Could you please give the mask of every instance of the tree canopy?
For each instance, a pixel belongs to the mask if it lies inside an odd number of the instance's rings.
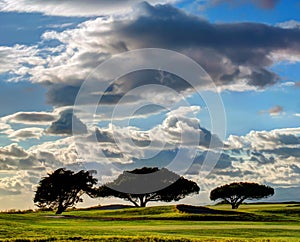
[[[152,168],[148,166],[143,168],[137,169],[130,171],[125,171],[121,174],[120,174],[116,180],[99,187],[97,193],[97,197],[117,197],[129,201],[138,207],[145,207],[148,202],[155,201],[164,201],[162,202],[178,201],[188,195],[198,193],[200,189],[196,183],[164,168],[160,169],[156,167]],[[139,175],[152,174],[155,173],[159,174],[153,179],[153,176],[141,176]],[[153,191],[153,188],[157,188],[158,190]]]
[[[224,185],[216,188],[211,191],[210,195],[210,199],[214,201],[220,199],[227,203],[231,204],[232,208],[233,209],[237,209],[241,203],[245,200],[256,200],[269,197],[270,196],[274,195],[274,189],[268,186],[255,183],[241,182],[237,183],[233,183]]]
[[[42,208],[57,209],[56,214],[60,214],[68,208],[79,202],[83,202],[81,196],[85,193],[92,196],[93,192],[93,186],[97,184],[97,179],[93,178],[91,174],[87,171],[80,170],[77,174],[72,171],[61,168],[50,174],[46,177],[42,178],[39,184],[34,198],[34,202],[38,207]]]

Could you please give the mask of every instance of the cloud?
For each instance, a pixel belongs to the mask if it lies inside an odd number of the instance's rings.
[[[263,114],[266,113],[267,113],[272,116],[277,116],[283,114],[284,110],[282,106],[277,105],[273,107],[266,111],[267,110],[263,110],[259,112]]]
[[[223,144],[221,140],[215,135],[210,133],[211,132],[200,126],[200,121],[195,115],[202,109],[198,106],[183,106],[171,111],[166,114],[166,118],[159,124],[143,134],[143,132],[136,130],[132,127],[132,131],[128,133],[133,138],[135,137],[137,143],[146,142],[146,145],[150,140],[153,145],[153,147],[160,148],[165,145],[167,147],[164,149],[174,149],[179,145],[186,148],[194,146],[198,148],[199,146],[204,148],[208,148],[211,143],[212,147],[211,148],[221,147]],[[122,135],[121,133],[118,135]]]
[[[87,129],[86,125],[81,122],[77,117],[73,115],[73,110],[67,109],[60,112],[60,117],[50,125],[50,127],[45,131],[49,134],[60,135],[71,135],[74,133],[78,134],[87,133]]]
[[[212,0],[207,4],[213,5],[213,6],[225,3],[227,4],[228,3],[232,5],[238,5],[250,3],[254,4],[259,7],[265,9],[272,9],[276,7],[276,4],[280,3],[281,0]]]
[[[0,195],[16,195],[21,194],[21,190],[24,188],[18,180],[19,177],[22,177],[18,174],[14,174],[16,175],[11,177],[1,179],[0,184]]]
[[[12,132],[14,130],[12,130],[10,125],[6,123],[7,122],[1,119],[0,120],[0,134],[7,134]]]
[[[48,92],[47,90],[46,97],[47,103],[57,106],[70,106],[74,105],[75,100],[79,90],[80,90],[80,85],[76,86],[59,84],[47,84]]]
[[[34,171],[39,168],[41,173],[46,170],[69,166],[74,168],[87,165],[90,161],[99,160],[99,166],[95,163],[92,167],[106,167],[99,155],[100,149],[116,168],[131,168],[147,164],[164,165],[171,161],[176,153],[176,147],[181,141],[187,151],[190,147],[189,140],[180,140],[180,132],[200,134],[202,130],[194,116],[200,111],[200,107],[194,106],[190,107],[184,107],[168,112],[163,122],[148,131],[141,131],[134,127],[128,127],[124,128],[116,126],[112,127],[96,129],[97,147],[90,142],[89,137],[82,136],[82,142],[86,149],[88,159],[84,159],[87,163],[81,159],[72,137],[65,138],[54,142],[49,142],[38,145],[26,150],[16,145],[0,148],[0,160],[1,168],[9,171],[13,168]],[[298,128],[278,129],[270,131],[252,131],[244,136],[229,136],[226,147],[219,161],[210,175],[199,180],[199,184],[207,189],[213,188],[211,184],[215,186],[239,180],[252,181],[266,183],[276,187],[283,184],[290,186],[300,183],[300,175],[298,167],[299,159],[300,132]],[[200,152],[196,157],[194,163],[186,174],[196,180],[201,174],[201,170],[205,169],[204,163],[206,142],[196,149]],[[107,179],[119,173],[110,168],[100,175],[101,179]],[[116,145],[115,137],[124,140],[133,140],[133,143],[127,142],[122,142],[121,147]],[[153,142],[154,146],[148,146]],[[152,157],[148,155],[158,154]],[[289,175],[289,180],[285,179]]]
[[[198,61],[220,86],[228,86],[228,88],[236,82],[240,82],[250,86],[261,88],[273,84],[278,80],[278,76],[264,68],[270,66],[272,61],[268,56],[273,50],[284,49],[288,48],[287,43],[273,42],[269,34],[273,35],[280,38],[279,33],[283,30],[275,27],[259,24],[240,23],[232,24],[212,24],[202,19],[187,14],[167,5],[154,7],[145,3],[141,8],[141,14],[135,20],[116,23],[117,35],[125,42],[127,47],[134,46],[140,48],[152,46],[156,47],[174,49],[183,52]],[[300,37],[300,31],[295,35],[296,39]],[[258,31],[263,35],[257,36]]]
[[[283,87],[292,87],[296,85],[295,82],[289,81],[287,82],[281,83],[280,86]]]
[[[19,191],[8,190],[6,189],[0,188],[0,196],[16,195],[18,195],[22,193]]]
[[[210,163],[204,163],[205,160],[209,152],[205,151],[201,153],[196,155],[196,156],[193,163],[189,169],[188,168],[187,174],[198,175],[201,170],[204,170],[210,166]],[[217,163],[215,164],[214,168],[214,172],[217,172],[217,170],[233,169],[232,162],[233,160],[234,162],[235,158],[227,154],[223,153],[221,153]],[[220,154],[215,153],[211,153],[216,156]]]
[[[159,126],[157,131],[156,129],[154,133],[161,134],[163,138],[164,136],[169,138],[169,142],[172,143],[174,142],[178,144],[181,143],[186,146],[191,145],[198,145],[207,148],[211,145],[211,148],[222,147],[223,143],[217,136],[213,134],[209,131],[204,128],[200,127],[200,121],[196,118],[187,118],[178,116],[173,114],[169,114],[160,127]],[[199,142],[195,143],[198,138]]]
[[[47,142],[32,146],[28,149],[25,149],[19,145],[14,143],[10,145],[2,147],[0,145],[0,164],[1,170],[10,170],[19,171],[26,170],[36,172],[38,173],[55,169],[71,164],[75,163],[80,161],[77,153],[73,137],[68,137],[53,141]]]
[[[12,47],[0,46],[0,73],[8,73],[12,74],[12,73],[16,76],[10,78],[15,81],[21,80],[18,77],[27,75],[30,69],[30,66],[42,65],[46,61],[38,55],[38,51],[37,46],[32,46],[18,45],[18,44]]]
[[[242,147],[250,149],[259,150],[272,150],[288,146],[292,147],[296,146],[300,144],[300,128],[287,128],[285,129],[277,129],[269,131],[252,131],[244,136],[238,136],[230,135],[227,141],[227,146],[228,144],[229,149],[241,149]]]
[[[196,107],[182,107],[167,114],[165,120],[160,124],[148,131],[141,131],[134,127],[113,127],[97,129],[97,150],[86,135],[82,137],[82,143],[86,145],[87,157],[98,157],[97,161],[81,157],[77,150],[79,144],[75,145],[75,137],[67,137],[51,142],[47,142],[25,149],[16,144],[0,147],[0,169],[7,172],[18,172],[18,174],[1,180],[0,187],[6,191],[21,191],[33,189],[41,177],[45,175],[47,171],[53,170],[59,167],[67,167],[75,170],[84,168],[97,170],[101,182],[111,179],[120,173],[115,168],[126,169],[148,165],[163,166],[169,164],[177,153],[176,146],[179,142],[177,130],[177,122],[180,121],[186,125],[182,131],[191,130],[198,134],[201,130],[193,116],[201,109]],[[253,131],[243,136],[230,136],[227,141],[227,145],[214,169],[209,176],[203,177],[201,172],[209,163],[203,163],[207,152],[203,147],[198,147],[198,153],[193,164],[188,171],[185,176],[197,181],[199,185],[208,191],[216,186],[236,181],[251,181],[265,183],[275,187],[282,186],[294,186],[300,182],[299,162],[300,128],[290,128],[288,129],[278,129],[270,131]],[[123,148],[116,146],[115,138],[123,138],[135,140],[140,145],[138,149],[130,143],[125,143]],[[154,136],[154,141],[156,145],[152,147],[147,144],[153,131],[158,129],[160,136]],[[111,160],[109,166],[99,156],[99,149]],[[148,157],[156,150],[160,151],[156,156]],[[189,140],[186,141],[184,149],[189,149]],[[168,145],[163,146],[161,141],[169,143]],[[173,116],[177,116],[177,120],[173,120]],[[148,150],[153,148],[152,153]]]
[[[144,2],[132,13],[130,18],[99,18],[82,23],[77,28],[58,32],[54,31],[46,32],[43,36],[44,41],[57,40],[66,47],[52,57],[47,59],[47,65],[36,67],[30,70],[31,81],[43,83],[48,88],[47,99],[49,103],[60,106],[73,104],[76,95],[81,84],[96,65],[101,63],[112,55],[125,51],[134,49],[152,47],[172,49],[187,55],[194,59],[209,73],[221,90],[227,89],[238,91],[262,89],[274,84],[280,80],[279,75],[268,69],[277,61],[286,60],[300,56],[300,29],[288,29],[256,23],[248,23],[218,24],[210,23],[196,16],[190,15],[169,5],[160,5],[152,6]],[[112,103],[118,101],[118,95],[122,95],[131,88],[145,84],[159,82],[159,74],[150,71],[142,73],[133,73],[115,82],[106,100]],[[190,87],[179,78],[170,75],[163,79],[163,84],[170,87],[182,93]]]
[[[18,198],[15,196],[21,194],[25,194],[30,197],[31,197],[36,188],[36,186],[41,177],[46,175],[46,171],[40,172],[42,171],[29,171],[22,169],[24,170],[19,170],[9,171],[6,173],[4,172],[0,173],[0,175],[2,178],[0,181],[0,195],[3,195],[7,200],[9,195],[14,196],[14,200],[15,198],[18,202]],[[23,202],[24,198],[21,198],[19,202]],[[7,176],[4,175],[6,174]]]
[[[256,0],[255,2],[259,4],[261,7],[269,9],[271,8],[275,8],[276,4],[277,4],[282,0]]]
[[[269,114],[272,116],[276,116],[281,114],[284,110],[283,107],[282,107],[278,105],[274,107],[269,110]]]
[[[27,151],[21,147],[15,144],[13,144],[6,147],[0,147],[0,164],[1,170],[16,170],[31,169],[33,170],[37,168],[41,168],[41,164],[38,159],[35,159],[34,155],[30,154],[31,153]]]
[[[229,171],[236,169],[240,170],[241,174],[241,180],[249,181],[250,180],[263,183],[267,183],[275,187],[281,186],[283,185],[287,187],[299,184],[300,178],[297,167],[300,161],[299,159],[300,155],[299,151],[300,145],[300,133],[299,128],[292,128],[288,129],[280,129],[268,131],[252,131],[244,136],[236,137],[230,136],[228,140],[233,145],[225,152],[231,156],[233,169],[229,169]],[[223,176],[223,179],[231,180],[233,178],[229,176]],[[219,177],[215,176],[211,179],[216,179]]]
[[[94,161],[103,160],[102,155],[112,162],[122,164],[132,163],[134,159],[146,159],[150,157],[154,157],[157,153],[167,150],[174,150],[180,147],[187,150],[207,150],[211,144],[211,149],[223,146],[222,141],[215,135],[200,126],[200,122],[195,115],[202,109],[197,106],[186,106],[171,111],[167,113],[165,119],[160,123],[148,130],[143,130],[134,126],[123,126],[124,122],[114,124],[110,124],[106,127],[101,127],[88,125],[89,134],[85,136],[78,135],[77,140],[77,146],[79,154],[84,154],[84,159]]]
[[[104,0],[86,0],[83,2],[79,0],[66,0],[62,1],[58,0],[2,0],[0,3],[0,11],[5,12],[9,12],[13,11],[20,12],[39,12],[43,13],[47,15],[64,16],[97,16],[113,14],[118,13],[125,13],[129,11],[135,4],[142,2],[141,0],[112,0],[108,1]],[[171,0],[168,1],[164,0],[149,0],[150,3],[154,3],[175,2]]]
[[[47,142],[25,149],[17,144],[13,144],[6,146],[0,148],[0,194],[4,196],[28,193],[32,195],[40,179],[48,174],[46,173],[61,167],[71,168],[74,170],[85,169],[85,170],[98,168],[103,171],[103,176],[108,176],[112,174],[108,168],[101,164],[93,164],[86,162],[82,162],[78,156],[73,137],[68,137],[55,141]]]
[[[287,82],[282,83],[281,82],[280,87],[290,87],[299,88],[300,86],[300,82],[289,81]]]
[[[125,127],[114,125],[110,125],[106,128],[96,128],[94,133],[86,139],[82,139],[77,147],[79,147],[79,152],[85,155],[87,160],[102,160],[103,155],[111,162],[118,166],[124,164],[128,165],[131,164],[143,165],[147,164],[151,165],[156,164],[166,164],[168,158],[177,153],[176,151],[180,146],[182,156],[183,152],[186,156],[182,162],[187,162],[193,159],[192,155],[199,150],[205,150],[219,148],[223,146],[223,142],[215,135],[200,126],[200,122],[195,115],[200,111],[200,107],[194,106],[190,107],[181,107],[167,113],[165,119],[159,124],[148,130],[142,130],[134,126]]]
[[[299,147],[284,147],[276,148],[272,150],[264,150],[262,151],[270,154],[274,154],[279,156],[283,158],[293,157],[300,158],[300,150],[299,145],[297,146]],[[300,143],[299,141],[298,144],[299,144]]]
[[[263,154],[258,152],[252,152],[252,157],[251,155],[250,161],[254,161],[260,164],[265,164],[274,163],[275,161],[275,160],[273,156],[267,157]]]
[[[300,28],[300,22],[299,22],[295,20],[291,20],[287,21],[276,24],[276,26],[283,28],[289,29]]]
[[[55,50],[44,49],[40,46],[29,47],[23,46],[3,47],[1,67],[3,73],[8,71],[42,84],[48,89],[47,101],[57,107],[67,107],[73,104],[80,86],[92,69],[112,55],[128,50],[147,47],[156,47],[172,49],[188,55],[202,65],[215,80],[221,90],[229,89],[238,91],[263,89],[277,82],[281,78],[268,68],[278,61],[274,55],[290,60],[292,56],[299,55],[300,31],[294,28],[285,29],[281,26],[271,26],[253,23],[217,24],[208,22],[195,16],[187,14],[169,5],[152,6],[144,3],[129,16],[101,17],[84,22],[75,28],[59,32],[53,31],[43,34],[43,42],[55,40],[61,42]],[[253,131],[243,136],[230,136],[226,143],[226,148],[210,177],[202,178],[198,171],[203,165],[203,154],[198,156],[188,175],[199,180],[200,184],[210,189],[214,185],[240,180],[263,182],[269,182],[274,185],[284,184],[288,186],[299,184],[299,128],[266,131]],[[91,158],[99,157],[97,152],[101,150],[114,164],[123,165],[151,163],[154,159],[142,159],[162,150],[155,158],[164,162],[176,151],[176,147],[181,143],[186,150],[195,145],[200,153],[205,153],[211,140],[216,140],[221,146],[223,142],[200,125],[197,115],[201,108],[196,106],[180,108],[167,113],[165,119],[155,126],[146,131],[133,127],[124,127],[116,125],[105,128],[97,128],[95,133],[98,148],[92,147],[89,138],[84,136],[82,140]],[[25,149],[15,144],[10,146],[0,147],[0,169],[8,171],[22,170],[26,172],[10,181],[11,186],[0,186],[8,191],[14,191],[13,183],[29,186],[37,183],[38,179],[48,171],[61,167],[97,167],[101,169],[106,166],[94,159],[84,160],[79,156],[74,141],[70,136],[57,141],[44,143]],[[38,124],[49,125],[47,132],[52,135],[72,135],[72,111],[65,108],[50,112],[21,112],[0,120],[0,132],[9,135],[12,139],[19,141],[29,138],[39,138],[44,133],[43,129],[32,128],[16,130],[11,129],[10,123],[25,124]],[[119,79],[108,89],[103,102],[107,109],[117,103],[124,94],[136,87],[148,84],[163,84],[183,94],[190,94],[188,85],[180,78],[168,73],[146,71],[142,73],[132,73]],[[148,89],[147,93],[138,92],[130,97],[130,102],[138,102],[141,97],[148,97],[158,103],[179,100],[155,89]],[[81,129],[89,132],[91,127],[86,127],[85,122],[73,118]],[[284,110],[278,106],[265,112],[275,115],[280,113]],[[129,142],[122,142],[121,148],[116,145],[115,137]],[[106,170],[104,176],[114,176],[116,171]],[[107,120],[107,114],[102,112],[99,121]],[[192,137],[200,137],[199,143],[193,144]],[[125,104],[123,117],[128,113]],[[182,140],[182,133],[186,133],[186,139]],[[47,52],[47,58],[42,57]]]
[[[2,120],[7,121],[5,122],[24,124],[29,124],[42,125],[46,125],[52,122],[56,119],[56,115],[54,113],[44,112],[17,112],[17,113],[7,116],[3,117]]]
[[[13,141],[18,141],[16,142],[23,141],[29,139],[40,139],[42,136],[44,132],[44,129],[42,128],[38,128],[32,127],[30,128],[25,128],[13,131],[9,133],[8,138],[9,138]]]
[[[14,143],[4,147],[0,147],[0,157],[8,157],[6,156],[13,157],[26,157],[27,155],[26,151],[21,147]]]
[[[186,81],[179,77],[172,74],[156,70],[143,70],[141,71],[133,72],[126,75],[113,82],[106,91],[101,89],[99,93],[88,93],[85,101],[88,105],[91,100],[100,99],[100,93],[102,96],[99,103],[108,113],[110,110],[109,106],[115,105],[121,101],[125,104],[132,103],[137,103],[144,99],[157,105],[161,105],[175,103],[182,99],[184,96],[182,92],[185,92],[192,87]],[[69,106],[73,105],[81,86],[80,80],[72,85],[65,83],[48,83],[44,84],[48,90],[46,94],[47,102],[56,106]],[[148,107],[142,111],[157,112],[158,108]],[[60,82],[68,82],[70,76],[65,76],[67,77]],[[135,90],[129,94],[127,93],[134,89]],[[149,85],[145,89],[144,85]],[[205,85],[200,83],[199,83],[199,85]]]
[[[257,23],[211,23],[201,18],[184,12],[170,5],[159,5],[153,6],[147,3],[142,3],[132,12],[125,16],[111,17],[101,17],[83,22],[75,28],[59,32],[51,31],[44,33],[42,37],[44,43],[55,40],[61,44],[51,50],[40,47],[7,47],[9,52],[13,52],[12,57],[21,61],[13,65],[4,64],[4,70],[16,74],[18,80],[22,77],[36,83],[41,83],[48,89],[47,96],[47,102],[56,106],[67,106],[73,104],[81,84],[96,66],[115,54],[129,50],[152,47],[172,49],[187,55],[199,63],[212,77],[220,90],[230,90],[239,91],[263,89],[280,81],[280,76],[269,68],[278,61],[300,61],[300,29],[289,29]],[[132,73],[115,81],[110,90],[105,97],[106,104],[116,103],[127,91],[138,86],[151,83],[159,83],[171,88],[183,94],[191,87],[181,79],[171,74],[164,74],[162,79],[159,72],[146,71],[142,73]],[[31,63],[30,68],[21,65],[21,63]],[[139,100],[141,96],[137,95],[130,101]],[[21,49],[25,49],[26,54],[22,53]],[[200,87],[205,90],[205,87],[199,83]],[[169,96],[162,94],[155,97]]]

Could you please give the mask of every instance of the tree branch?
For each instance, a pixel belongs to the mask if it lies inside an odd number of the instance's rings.
[[[127,199],[131,202],[137,207],[139,207],[139,206],[132,198],[128,193],[127,195]]]

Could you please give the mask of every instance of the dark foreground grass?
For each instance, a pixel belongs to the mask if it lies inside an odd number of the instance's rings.
[[[56,216],[50,212],[41,212],[21,214],[0,214],[0,241],[53,241],[57,240],[64,241],[300,241],[300,207],[289,204],[284,204],[280,205],[246,205],[241,207],[238,212],[232,214],[224,211],[231,211],[226,205],[210,207],[217,213],[211,214],[188,214],[180,211],[174,206],[166,206],[143,208],[130,208],[119,210],[111,210],[103,211],[97,210],[87,211],[89,210],[70,211],[63,214],[63,216]],[[245,218],[249,218],[248,222]]]

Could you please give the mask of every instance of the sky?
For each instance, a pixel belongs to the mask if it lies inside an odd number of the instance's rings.
[[[275,187],[275,195],[267,201],[300,201],[300,16],[300,1],[266,0],[154,0],[146,2],[137,0],[88,0],[84,1],[74,0],[0,0],[0,210],[34,208],[33,199],[35,190],[40,179],[58,168],[95,170],[99,185],[114,180],[122,171],[147,166],[154,166],[171,168],[181,175],[196,182],[201,189],[200,194],[185,198],[182,202],[195,205],[210,204],[209,195],[210,190],[220,185],[241,181],[257,182]],[[86,199],[82,206],[99,204],[122,203],[117,199]]]

